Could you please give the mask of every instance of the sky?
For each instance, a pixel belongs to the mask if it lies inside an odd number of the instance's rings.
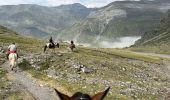
[[[0,5],[10,5],[25,4],[36,4],[46,6],[57,6],[65,4],[81,3],[82,4],[88,7],[101,7],[106,5],[112,2],[117,1],[125,1],[123,0],[0,0]],[[140,1],[138,0],[130,0],[133,1]]]

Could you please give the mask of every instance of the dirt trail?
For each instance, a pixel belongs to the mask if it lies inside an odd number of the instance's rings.
[[[37,100],[60,100],[54,91],[54,89],[47,86],[40,86],[36,81],[36,80],[31,79],[27,74],[27,73],[22,71],[19,69],[17,69],[16,73],[15,71],[11,71],[9,66],[7,61],[6,64],[5,62],[2,66],[1,64],[1,67],[8,71],[9,75],[13,77],[13,78],[16,82],[16,83],[20,84],[26,88],[36,99]]]
[[[162,54],[150,53],[138,52],[133,52],[133,53],[145,55],[155,56],[158,57],[170,59],[170,55],[166,54]]]

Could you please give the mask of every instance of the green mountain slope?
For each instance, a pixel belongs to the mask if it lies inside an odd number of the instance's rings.
[[[160,17],[165,13],[169,7],[170,2],[168,0],[164,0],[160,2],[160,0],[156,0],[152,1],[148,0],[143,0],[141,1],[120,1],[114,2],[104,7],[98,8],[88,8],[78,3],[73,4],[69,5],[63,5],[55,7],[50,7],[28,4],[16,5],[12,5],[0,6],[0,23],[4,26],[6,26],[20,34],[29,35],[36,37],[45,37],[51,35],[56,36],[56,39],[70,40],[73,39],[78,42],[87,43],[95,43],[101,40],[105,40],[110,42],[114,42],[113,41],[115,37],[130,36],[139,36],[145,32],[153,29],[159,21]]]
[[[49,7],[36,5],[30,4],[12,5],[10,5],[0,6],[0,21],[1,25],[9,27],[11,29],[12,29],[21,34],[28,35],[30,35],[38,37],[43,37],[48,35],[55,31],[56,32],[70,26],[86,17],[92,9],[86,7],[80,4],[76,3],[77,4],[68,5],[64,5],[56,7]]]
[[[13,31],[8,29],[8,28],[1,26],[0,27],[0,46],[3,46],[1,47],[5,46],[4,50],[5,48],[6,50],[6,46],[7,46],[13,42],[15,42],[17,45],[19,50],[29,52],[35,51],[33,52],[39,51],[41,50],[42,52],[42,47],[44,42],[40,40],[38,40],[34,38],[26,37],[21,36],[23,35],[18,35],[17,33]]]
[[[150,32],[145,33],[142,38],[138,41],[136,41],[138,42],[134,45],[140,48],[151,50],[156,51],[154,52],[165,53],[170,53],[169,48],[170,50],[170,9],[165,16],[161,19],[160,24],[158,28]]]
[[[8,29],[8,28],[5,27],[0,25],[0,34],[13,34],[17,35],[17,33],[13,31]]]
[[[68,28],[67,28],[60,33],[56,33],[60,39],[61,38],[66,39],[66,40],[73,39],[79,42],[86,43],[90,43],[103,40],[109,41],[113,42],[112,41],[115,37],[130,36],[140,36],[145,32],[154,29],[159,21],[162,15],[168,10],[170,2],[166,1],[166,0],[161,2],[155,1],[148,1],[145,0],[141,1],[120,1],[114,2],[104,7],[100,8],[95,11],[91,12],[84,20]]]

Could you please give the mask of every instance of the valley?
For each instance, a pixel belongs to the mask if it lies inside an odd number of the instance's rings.
[[[77,42],[77,44],[89,44],[94,46],[96,45],[100,45],[99,41],[105,41],[109,43],[121,39],[119,38],[138,36],[138,37],[142,36],[146,32],[151,31],[157,27],[162,16],[167,12],[170,7],[170,2],[167,0],[162,1],[158,0],[154,1],[143,0],[141,1],[117,1],[109,4],[103,7],[97,8],[88,8],[83,5],[78,3],[66,5],[57,6],[53,7],[43,6],[32,4],[8,5],[0,6],[0,16],[1,14],[0,21],[1,25],[5,26],[9,28],[22,35],[29,36],[46,39],[50,36],[54,37],[56,41],[62,40],[63,41],[68,41],[73,40]]]
[[[84,93],[88,93],[91,96],[110,87],[109,93],[107,95],[104,100],[170,100],[170,18],[170,4],[169,0],[141,0],[139,1],[116,1],[100,8],[88,8],[78,3],[53,7],[43,6],[32,4],[8,5],[0,6],[0,86],[0,99],[5,100],[60,100],[54,89],[56,89],[67,95],[71,96],[76,92],[80,91]],[[11,70],[8,59],[6,57],[6,52],[9,45],[14,42],[16,43],[18,55],[17,69]],[[55,48],[54,50],[48,49],[44,53],[44,48],[50,36],[52,36],[55,43],[59,43],[59,48]],[[70,41],[73,40],[76,46],[71,52],[70,48]]]

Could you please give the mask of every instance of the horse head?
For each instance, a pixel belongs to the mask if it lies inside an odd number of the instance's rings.
[[[71,97],[60,92],[56,89],[55,90],[61,100],[103,100],[107,94],[110,88],[110,87],[105,90],[106,91],[100,92],[92,96],[90,96],[90,95],[79,92],[77,92],[72,96]]]

